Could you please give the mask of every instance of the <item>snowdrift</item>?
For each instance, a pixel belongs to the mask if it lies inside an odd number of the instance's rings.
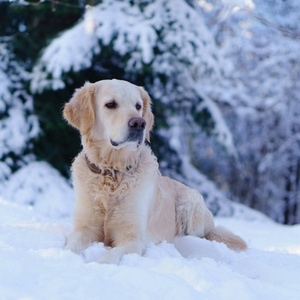
[[[0,291],[1,299],[170,299],[273,299],[299,299],[300,291],[299,281],[300,275],[300,226],[287,226],[279,225],[267,219],[252,219],[217,218],[215,223],[224,225],[245,238],[249,245],[249,250],[240,254],[228,249],[225,245],[189,236],[175,239],[173,244],[164,242],[158,245],[149,244],[143,257],[133,254],[125,255],[119,265],[101,265],[93,262],[108,250],[102,243],[93,244],[80,256],[64,250],[65,239],[72,229],[72,224],[69,216],[53,218],[42,214],[21,204],[13,203],[0,199]]]

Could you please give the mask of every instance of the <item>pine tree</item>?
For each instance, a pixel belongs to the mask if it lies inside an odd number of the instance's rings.
[[[93,6],[84,8],[78,1],[72,0],[68,3],[63,1],[52,10],[52,4],[46,1],[34,6],[8,2],[0,4],[1,23],[2,51],[0,73],[4,83],[1,90],[1,125],[2,151],[1,176],[6,178],[21,166],[35,158],[48,161],[65,175],[69,177],[69,164],[80,148],[80,140],[77,132],[66,125],[61,116],[63,104],[69,100],[75,89],[81,86],[88,80],[92,82],[112,78],[124,79],[145,87],[153,98],[156,121],[151,145],[160,162],[163,173],[176,178],[201,190],[214,213],[229,215],[235,210],[224,195],[261,210],[280,222],[295,223],[300,221],[299,188],[300,177],[299,148],[299,35],[299,4],[297,0],[289,1],[207,0],[203,1],[167,0],[100,1],[100,4],[84,2]],[[24,125],[15,127],[21,129],[10,133],[7,124],[17,118],[17,110]],[[32,144],[31,139],[37,135],[37,119],[34,114],[38,115],[40,129],[38,137]],[[8,139],[9,134],[17,136],[21,133],[22,139]]]
[[[70,216],[70,208],[75,200],[71,187],[63,177],[48,164],[44,162],[36,162],[35,147],[33,140],[42,134],[40,127],[34,100],[28,88],[31,77],[31,67],[36,60],[41,49],[45,46],[48,39],[55,33],[62,29],[62,23],[71,25],[75,21],[70,12],[64,11],[70,16],[61,20],[61,9],[56,18],[49,18],[53,13],[46,2],[41,6],[34,6],[26,5],[26,2],[0,2],[0,77],[1,81],[0,92],[0,197],[6,200],[33,207],[41,213],[54,217]],[[77,18],[81,15],[77,13]]]
[[[98,80],[110,78],[124,79],[145,87],[153,98],[156,118],[155,134],[152,139],[152,147],[158,157],[164,173],[186,177],[183,170],[189,172],[190,159],[184,159],[190,156],[190,144],[200,131],[207,132],[232,156],[236,156],[236,152],[231,134],[218,106],[212,99],[211,95],[221,91],[220,87],[229,84],[222,77],[222,66],[213,37],[193,6],[184,0],[128,1],[106,1],[86,11],[85,17],[74,26],[60,35],[47,46],[33,69],[33,78],[31,82],[31,91],[36,94],[35,99],[36,105],[42,107],[46,97],[56,102],[68,100],[75,87],[79,87],[87,80],[94,82]],[[47,138],[60,133],[42,125],[43,131]],[[214,187],[211,191],[213,201],[224,197]],[[53,160],[57,162],[57,156],[63,156],[67,145],[62,144]],[[215,211],[222,209],[222,204],[213,206],[218,207]],[[44,115],[50,115],[46,107]],[[62,170],[66,165],[56,166]],[[205,177],[201,177],[201,187]]]
[[[0,180],[7,178],[12,172],[29,161],[32,161],[32,139],[37,136],[39,129],[37,117],[33,113],[33,104],[32,97],[25,91],[24,83],[28,78],[28,74],[16,59],[12,52],[9,39],[2,38],[2,42],[0,45],[0,76],[1,80],[0,99]]]
[[[300,27],[298,22],[300,15],[300,1],[277,1],[273,0],[263,1],[241,1],[225,1],[226,5],[217,4],[216,1],[205,1],[212,3],[206,16],[217,43],[227,59],[233,63],[233,68],[226,70],[232,85],[239,89],[232,89],[232,100],[228,104],[224,115],[232,131],[240,158],[239,164],[234,163],[230,166],[222,166],[216,156],[212,157],[214,168],[219,171],[226,169],[218,179],[230,176],[233,180],[228,182],[232,197],[236,197],[248,205],[265,212],[277,221],[291,224],[300,222],[300,180],[299,121],[300,107],[299,103],[300,83]],[[210,22],[218,19],[222,22]],[[208,7],[202,7],[207,12]],[[232,5],[237,6],[234,11]],[[218,181],[217,176],[212,178]]]

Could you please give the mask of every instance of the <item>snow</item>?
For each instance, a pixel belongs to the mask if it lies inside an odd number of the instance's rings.
[[[14,55],[10,51],[10,47],[8,43],[0,42],[0,115],[0,159],[4,159],[8,156],[13,154],[17,156],[23,153],[25,149],[30,147],[30,140],[35,137],[36,137],[39,132],[39,126],[37,118],[32,112],[33,110],[33,100],[31,96],[27,94],[20,81],[26,80],[28,75],[23,66],[16,64]],[[6,167],[0,164],[0,178],[4,176],[3,174],[8,172],[2,169]]]
[[[94,243],[79,256],[63,249],[66,237],[72,231],[71,214],[71,206],[68,216],[54,218],[20,204],[9,202],[0,198],[0,289],[1,299],[63,299],[208,299],[290,299],[299,299],[300,291],[299,281],[300,271],[300,226],[286,226],[275,223],[266,218],[258,220],[226,218],[216,218],[216,223],[223,225],[245,238],[249,245],[249,250],[239,253],[228,249],[225,245],[189,236],[174,239],[174,243],[149,244],[143,256],[132,254],[125,255],[119,265],[101,265],[95,262],[107,250],[102,243]]]
[[[72,210],[75,199],[73,190],[67,182],[67,180],[62,177],[59,172],[47,163],[45,162],[31,162],[17,171],[7,180],[0,186],[0,191],[3,197],[11,202],[18,204],[27,205],[31,206],[37,212],[49,217],[58,218],[69,216]]]

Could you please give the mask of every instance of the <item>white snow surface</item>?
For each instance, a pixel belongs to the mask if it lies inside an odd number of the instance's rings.
[[[69,217],[73,208],[75,197],[73,190],[66,180],[59,172],[46,162],[39,162],[35,161],[26,165],[21,168],[0,185],[0,195],[11,202],[31,207],[34,211],[52,219]]]
[[[215,223],[223,225],[240,235],[248,242],[249,248],[246,252],[237,253],[228,249],[225,245],[189,236],[176,238],[173,243],[164,242],[158,245],[149,244],[143,256],[132,254],[125,255],[119,265],[101,265],[95,262],[107,250],[102,243],[94,243],[80,255],[64,250],[66,236],[72,231],[71,206],[69,217],[54,218],[46,216],[33,209],[0,198],[0,299],[173,299],[244,299],[266,300],[271,299],[300,299],[300,226],[283,226],[266,219],[251,220],[227,218],[217,218]]]

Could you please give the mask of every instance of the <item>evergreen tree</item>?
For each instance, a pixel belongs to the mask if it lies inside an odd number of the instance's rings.
[[[0,174],[0,180],[7,178],[12,172],[33,159],[32,155],[32,145],[31,140],[37,136],[39,129],[37,117],[33,113],[33,104],[32,97],[25,91],[24,83],[28,78],[28,74],[16,59],[11,50],[10,39],[2,38],[0,46],[0,77],[1,81],[0,94]]]
[[[34,139],[43,134],[39,127],[40,122],[39,113],[34,104],[34,100],[28,88],[31,77],[32,66],[38,57],[39,52],[54,35],[68,25],[72,25],[82,13],[77,9],[76,17],[69,9],[59,8],[55,18],[48,2],[34,7],[25,2],[0,2],[0,77],[1,81],[0,92],[0,196],[10,201],[31,206],[35,208],[40,212],[49,216],[67,216],[74,200],[72,190],[65,180],[49,164],[34,161],[37,160]],[[61,17],[67,14],[68,18]]]
[[[31,91],[36,94],[35,101],[40,109],[44,109],[48,121],[50,113],[44,105],[46,98],[57,102],[69,99],[75,87],[79,87],[87,80],[93,82],[107,78],[124,79],[145,87],[153,98],[156,121],[155,134],[152,139],[152,147],[158,157],[164,173],[185,178],[184,170],[189,170],[186,166],[190,164],[190,159],[183,159],[190,156],[190,141],[196,137],[199,131],[209,132],[230,155],[235,157],[236,153],[231,134],[217,104],[211,99],[210,94],[217,91],[212,84],[223,86],[227,84],[222,75],[222,69],[214,40],[195,8],[183,0],[168,1],[164,0],[148,1],[112,1],[106,0],[96,7],[88,9],[83,19],[74,26],[60,35],[47,46],[33,69],[33,78],[31,82]],[[45,146],[41,152],[46,153],[49,148],[54,161],[58,162],[65,152],[70,159],[75,155],[68,152],[68,140],[64,139],[66,143],[61,143],[58,153],[53,155],[53,147]],[[55,136],[63,135],[41,124],[48,143]],[[214,189],[210,190],[212,202],[224,197]],[[216,211],[222,209],[220,204],[214,206]],[[197,185],[203,187],[203,176]],[[57,121],[49,123],[57,126],[61,122]],[[55,165],[62,170],[66,165]],[[72,141],[72,149],[78,150]],[[45,140],[41,144],[46,145]]]
[[[7,178],[25,164],[36,159],[48,161],[68,177],[71,160],[80,150],[79,134],[64,123],[61,115],[63,104],[70,99],[72,93],[86,81],[94,82],[103,79],[115,78],[128,80],[147,89],[153,99],[156,119],[151,146],[158,158],[163,172],[201,190],[214,213],[226,215],[234,213],[233,205],[226,201],[224,194],[238,201],[261,210],[280,222],[291,223],[300,222],[300,211],[299,96],[299,13],[300,9],[298,1],[214,0],[196,1],[180,0],[86,1],[57,2],[44,1],[32,6],[25,2],[0,2],[1,25],[0,77],[3,83],[0,90],[1,135],[0,177]]]
[[[214,1],[206,1],[202,8],[216,40],[225,57],[233,63],[232,68],[227,68],[227,73],[233,86],[237,85],[238,89],[230,89],[233,93],[231,101],[224,108],[224,115],[235,138],[235,144],[240,158],[239,163],[224,163],[217,158],[218,152],[211,157],[213,167],[209,170],[214,169],[212,179],[222,184],[226,183],[229,187],[231,198],[236,198],[250,206],[265,212],[277,221],[291,224],[300,222],[300,180],[299,121],[300,107],[299,103],[300,85],[300,27],[298,22],[300,15],[300,4],[298,0],[286,1],[277,1],[273,0],[263,1],[228,1],[223,5]]]

